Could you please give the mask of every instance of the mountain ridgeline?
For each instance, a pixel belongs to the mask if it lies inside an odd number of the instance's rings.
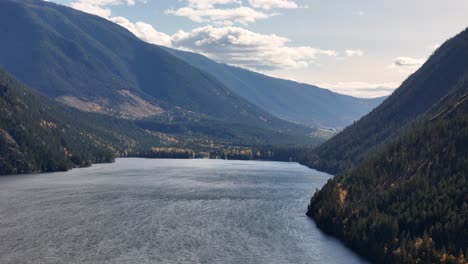
[[[315,154],[321,159],[312,161],[312,166],[341,172],[312,197],[307,214],[315,219],[318,226],[328,233],[341,238],[352,248],[376,263],[468,263],[468,63],[468,31],[467,29],[441,46],[422,68],[405,81],[399,89],[377,109],[320,147]]]
[[[156,122],[122,119],[103,114],[83,112],[52,100],[30,89],[0,68],[0,175],[9,174],[62,171],[77,167],[89,166],[94,163],[111,162],[117,157],[180,158],[184,159],[199,158],[214,158],[250,160],[254,159],[288,161],[299,151],[304,152],[302,148],[281,147],[281,143],[277,145],[253,144],[260,137],[266,141],[281,142],[281,137],[286,145],[289,140],[286,135],[257,128],[246,130],[241,127],[224,128],[219,126],[207,132],[210,136],[189,131],[198,131],[203,124],[197,128],[187,127],[186,123],[182,124],[172,123],[169,130],[167,124],[155,128],[146,126],[159,126]],[[236,135],[231,135],[230,144],[247,144],[243,146],[219,144],[227,139],[226,132],[236,130]]]
[[[309,148],[326,140],[319,127],[341,129],[378,105],[384,98],[360,99],[337,94],[317,87],[279,79],[214,62],[200,55],[165,48],[143,42],[125,29],[105,19],[49,2],[33,0],[1,0],[0,5],[0,66],[7,70],[0,69],[0,174],[60,171],[101,162],[111,162],[117,157],[256,159],[302,162],[310,167],[339,174],[312,196],[307,213],[325,231],[340,238],[365,257],[378,263],[468,263],[468,41],[468,29],[443,44],[419,70],[407,79],[400,88],[370,113],[309,153]]]
[[[382,97],[370,99],[359,98],[335,93],[319,87],[271,77],[243,69],[215,62],[199,54],[176,50],[167,48],[168,51],[192,65],[209,73],[235,93],[264,110],[291,122],[302,124],[313,127],[322,127],[336,129],[341,129],[351,124],[380,104],[386,97]]]
[[[56,101],[89,113],[72,112],[80,117],[71,119],[67,116],[63,117],[64,122],[72,119],[75,126],[98,137],[115,156],[174,157],[184,158],[201,157],[251,159],[296,160],[296,151],[303,153],[305,149],[315,146],[327,139],[331,133],[277,117],[239,95],[218,79],[171,54],[164,48],[146,43],[137,38],[127,30],[105,19],[49,2],[28,0],[0,0],[0,33],[2,37],[0,44],[0,65],[30,88],[51,99],[50,104]],[[70,108],[61,108],[61,111],[71,112]]]
[[[302,136],[302,141],[310,137],[311,129],[282,120],[250,103],[233,92],[209,74],[176,57],[160,47],[143,42],[125,29],[105,19],[52,3],[32,0],[0,0],[0,33],[2,37],[0,44],[0,65],[31,88],[67,105],[89,112],[94,112],[132,119],[153,119],[158,123],[185,122],[186,127],[199,128],[199,132],[208,131],[217,124],[221,124],[225,127],[235,126],[252,127],[279,133],[288,133]],[[236,130],[232,129],[226,133],[235,134]]]
[[[358,116],[342,117],[328,113],[329,107],[318,105],[310,119],[300,119],[298,114],[282,113],[287,104],[298,105],[297,98],[304,97],[313,98],[315,93],[323,102],[331,99],[330,103],[366,105],[358,111],[366,111],[374,105],[371,101],[342,96],[314,87],[294,88],[297,84],[226,66],[226,71],[211,74],[197,68],[193,61],[186,61],[172,54],[165,48],[145,43],[123,28],[105,19],[49,2],[30,0],[0,0],[0,65],[26,86],[16,81],[6,81],[9,93],[17,96],[4,98],[4,120],[2,132],[6,162],[0,174],[63,170],[96,162],[104,162],[120,156],[167,157],[187,158],[200,157],[244,159],[297,160],[298,154],[324,141],[329,135],[320,129],[313,129],[311,125],[336,127],[349,122]],[[287,98],[281,85],[300,92],[284,101],[269,98],[266,102],[252,99],[263,97]],[[280,104],[283,109],[272,110],[279,118],[266,111],[268,105],[275,105]],[[230,81],[229,74],[247,85],[235,89],[235,83]],[[319,117],[322,113],[331,119],[330,124],[326,124]],[[40,109],[27,117],[27,109]],[[207,64],[219,65],[201,56]],[[17,86],[23,93],[13,93]],[[14,107],[20,107],[21,111],[14,111]],[[249,88],[253,96],[247,95]],[[4,80],[13,80],[12,76]]]
[[[373,111],[354,124],[348,127],[330,140],[318,147],[305,163],[315,168],[334,174],[349,169],[361,161],[370,153],[377,150],[384,144],[393,140],[409,125],[419,118],[424,116],[431,109],[443,98],[457,89],[457,83],[462,81],[468,68],[468,33],[466,30],[457,36],[449,40],[437,50],[423,66],[406,80],[392,95]]]

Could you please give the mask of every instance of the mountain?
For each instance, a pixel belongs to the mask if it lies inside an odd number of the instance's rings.
[[[354,169],[338,176],[326,184],[322,190],[314,195],[307,213],[314,218],[319,226],[327,232],[342,238],[354,249],[377,263],[468,263],[468,247],[468,141],[468,74],[464,83],[466,93],[439,114],[415,126],[376,155],[372,155]]]
[[[290,133],[308,140],[311,129],[282,120],[253,105],[234,93],[210,75],[179,59],[160,47],[143,42],[125,29],[105,19],[78,11],[67,7],[43,1],[29,0],[5,0],[0,2],[0,65],[30,87],[60,102],[85,111],[94,112],[132,119],[153,119],[160,123],[180,122],[184,121],[188,126],[195,127],[205,124],[200,130],[208,131],[219,123],[226,127],[252,127],[279,133]],[[237,133],[232,128],[229,133]]]
[[[330,140],[318,147],[304,162],[314,168],[335,174],[350,168],[361,161],[370,153],[380,148],[384,144],[392,141],[407,127],[423,116],[429,111],[443,98],[456,90],[456,84],[462,80],[468,69],[468,30],[465,30],[455,37],[449,40],[437,50],[421,68],[407,79],[396,91],[377,108],[354,124],[348,127]]]
[[[322,153],[328,148],[328,155],[336,155],[330,164],[344,164],[337,169],[341,172],[312,197],[307,214],[315,219],[318,226],[328,233],[337,236],[362,255],[377,263],[468,263],[468,160],[468,29],[448,41],[380,107],[343,132],[319,149]],[[339,141],[344,145],[333,151]],[[350,155],[361,155],[357,159]]]
[[[114,158],[114,152],[105,144],[98,139],[91,133],[70,123],[74,116],[59,112],[62,108],[50,104],[49,100],[31,92],[8,74],[0,69],[0,174],[39,172],[63,170],[79,166],[84,166],[99,162],[111,162]],[[61,118],[64,116],[69,119]]]
[[[315,145],[323,141],[325,136],[318,130],[291,123],[273,116],[238,96],[210,75],[175,57],[160,47],[145,43],[120,26],[101,18],[48,2],[31,0],[0,0],[0,66],[6,69],[25,85],[21,84],[2,71],[4,82],[1,131],[2,135],[2,160],[0,174],[23,173],[64,170],[79,166],[85,166],[98,162],[107,162],[121,156],[190,158],[197,157],[290,160],[292,156],[290,146],[301,148]]]
[[[171,49],[167,48],[167,50],[179,58],[202,70],[209,73],[235,93],[264,110],[284,119],[296,123],[302,124],[313,127],[322,127],[336,129],[341,129],[351,124],[380,104],[386,97],[382,97],[370,99],[357,98],[336,93],[314,86],[271,77],[240,68],[231,66],[213,61],[204,56],[194,53]]]
[[[0,68],[0,175],[9,174],[62,171],[77,167],[89,166],[94,163],[111,162],[117,157],[184,158],[195,158],[257,159],[285,161],[292,159],[296,150],[304,151],[290,147],[290,142],[298,139],[286,134],[253,127],[248,129],[231,125],[227,128],[218,123],[208,131],[203,131],[205,124],[197,125],[177,122],[167,123],[159,123],[155,121],[121,119],[102,114],[84,112],[57,102],[30,89]],[[265,144],[270,141],[277,142],[275,146]],[[289,147],[281,147],[282,144]]]

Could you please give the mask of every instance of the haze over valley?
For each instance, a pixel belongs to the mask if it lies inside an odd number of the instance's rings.
[[[176,2],[131,0],[1,0],[0,5],[0,231],[3,237],[0,249],[0,263],[458,263],[468,263],[468,55],[467,2],[459,0],[448,3],[429,1],[370,3],[359,1],[318,3],[310,0],[184,0]]]

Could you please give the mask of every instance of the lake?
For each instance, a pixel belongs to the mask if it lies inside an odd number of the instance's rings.
[[[95,165],[91,167],[60,173],[10,176],[0,177],[0,263],[218,263],[366,263],[335,239],[323,234],[305,214],[309,198],[314,190],[321,187],[330,176],[294,163],[251,161],[196,160],[118,159],[116,163]]]

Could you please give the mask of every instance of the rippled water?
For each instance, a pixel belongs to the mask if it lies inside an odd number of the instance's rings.
[[[105,164],[63,173],[0,177],[0,263],[348,263],[364,263],[358,257],[335,240],[322,234],[304,214],[311,192],[325,183],[330,176],[293,163],[208,160],[167,160],[119,159],[115,164]]]

